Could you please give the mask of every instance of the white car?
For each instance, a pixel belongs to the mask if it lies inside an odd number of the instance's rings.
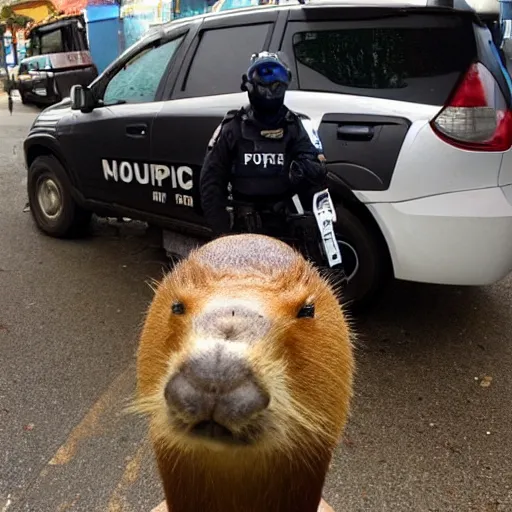
[[[487,27],[463,0],[312,0],[306,4],[292,3],[246,8],[177,20],[154,30],[117,59],[87,88],[77,87],[72,98],[41,112],[25,141],[30,208],[38,226],[51,236],[65,236],[86,224],[92,212],[135,218],[188,234],[210,236],[202,211],[198,189],[199,174],[209,140],[227,111],[246,105],[248,95],[240,90],[240,80],[252,53],[263,50],[285,52],[294,76],[285,100],[288,107],[309,119],[321,138],[330,176],[329,189],[336,211],[335,231],[350,278],[344,297],[361,305],[373,298],[387,276],[418,282],[454,285],[488,285],[505,277],[512,269],[512,98],[510,82]]]

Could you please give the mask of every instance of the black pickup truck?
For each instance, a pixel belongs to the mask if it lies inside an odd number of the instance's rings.
[[[87,87],[76,87],[71,97],[43,111],[35,121],[24,143],[31,212],[40,230],[58,238],[79,233],[86,227],[93,213],[102,216],[127,216],[167,229],[208,239],[211,235],[203,216],[198,191],[198,178],[208,142],[225,113],[248,102],[239,85],[251,54],[260,50],[283,51],[292,63],[293,79],[285,102],[293,111],[308,117],[322,139],[330,175],[330,191],[337,209],[336,230],[350,278],[345,297],[359,303],[369,300],[393,271],[392,239],[394,226],[383,226],[366,203],[386,203],[404,191],[391,188],[395,168],[411,125],[421,120],[428,127],[431,117],[440,110],[479,50],[473,42],[484,28],[473,11],[458,0],[421,1],[318,1],[303,5],[290,3],[246,8],[176,20],[155,29],[121,55]],[[497,66],[485,55],[491,70]]]

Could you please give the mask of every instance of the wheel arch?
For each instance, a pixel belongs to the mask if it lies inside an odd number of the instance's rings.
[[[60,148],[56,139],[50,135],[40,135],[36,137],[29,137],[24,144],[25,160],[27,171],[38,156],[52,156],[57,159],[64,169],[72,187],[72,192],[74,188],[78,186],[78,181],[76,176]]]
[[[392,257],[387,241],[378,223],[366,205],[359,200],[346,182],[333,173],[328,172],[328,182],[329,190],[335,206],[341,206],[349,211],[359,219],[375,238],[384,258],[386,262],[387,271],[394,275],[394,269]]]

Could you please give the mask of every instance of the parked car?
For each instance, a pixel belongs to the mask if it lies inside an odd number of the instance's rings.
[[[23,103],[31,103],[42,106],[54,104],[69,96],[71,87],[76,83],[87,87],[98,75],[98,71],[92,60],[86,33],[84,15],[61,15],[35,25],[29,30],[27,55],[20,64],[16,83]]]
[[[92,211],[99,215],[126,216],[187,234],[210,237],[198,195],[198,178],[209,139],[226,112],[247,103],[246,93],[240,92],[240,81],[251,54],[259,50],[284,51],[292,63],[293,79],[285,102],[292,110],[309,117],[323,141],[330,177],[330,190],[337,207],[337,233],[351,280],[344,294],[361,305],[373,297],[388,276],[411,281],[452,285],[486,285],[504,278],[512,269],[512,136],[511,95],[503,67],[487,27],[465,2],[444,0],[318,1],[309,3],[249,8],[176,20],[151,33],[122,54],[88,87],[76,87],[71,97],[43,111],[35,121],[24,143],[31,211],[38,227],[50,236],[61,237],[80,231],[89,221]]]

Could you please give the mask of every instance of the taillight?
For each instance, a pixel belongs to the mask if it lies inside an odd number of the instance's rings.
[[[453,95],[447,104],[431,122],[432,129],[446,142],[463,149],[481,151],[507,151],[512,145],[512,116],[505,99],[495,79],[486,67],[480,63],[474,63],[469,69]]]

